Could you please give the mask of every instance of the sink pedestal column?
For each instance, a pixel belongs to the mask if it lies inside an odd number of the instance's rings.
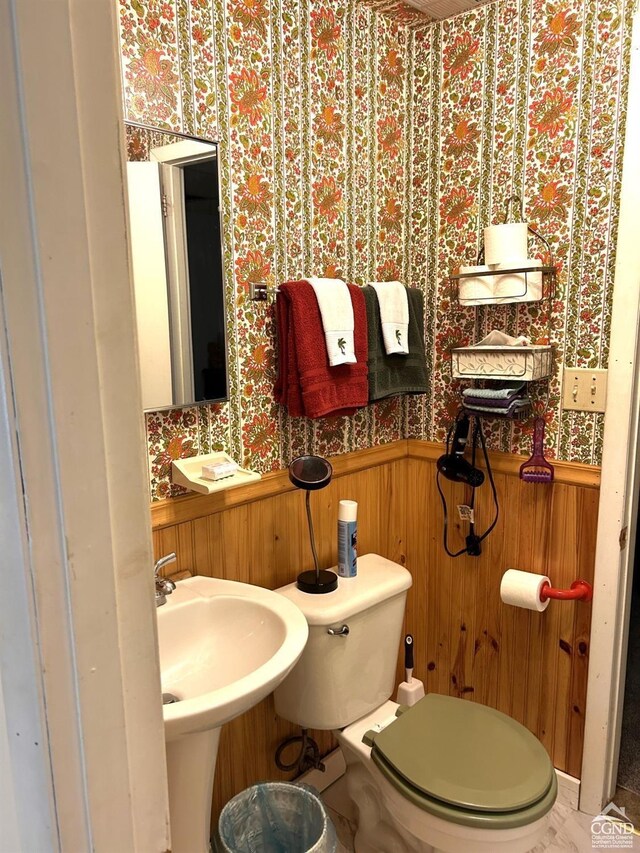
[[[221,728],[217,728],[191,734],[166,743],[172,847],[172,853],[207,853],[210,849],[210,828],[214,775]]]

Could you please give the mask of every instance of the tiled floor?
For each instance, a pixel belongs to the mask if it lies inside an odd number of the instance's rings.
[[[591,825],[592,817],[575,811],[565,804],[556,803],[551,813],[551,823],[541,842],[530,853],[587,853],[595,849],[592,843]],[[354,849],[353,840],[355,827],[353,821],[354,817],[347,794],[344,776],[323,793],[322,797],[336,828],[339,840],[338,853],[353,853]],[[640,851],[640,836],[634,836],[632,848],[623,848]],[[607,849],[615,851],[613,846]]]

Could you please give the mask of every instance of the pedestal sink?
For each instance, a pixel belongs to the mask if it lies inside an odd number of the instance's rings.
[[[259,702],[277,687],[299,659],[308,638],[307,621],[298,608],[284,597],[255,585],[204,577],[195,577],[180,582],[157,612],[162,690],[177,700],[163,707],[168,768],[172,847],[173,853],[206,853],[209,849],[209,831],[214,773],[221,726]]]

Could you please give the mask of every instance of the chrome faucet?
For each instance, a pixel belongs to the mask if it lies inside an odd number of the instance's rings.
[[[166,596],[172,593],[176,589],[176,584],[168,578],[160,577],[159,572],[163,567],[177,560],[176,554],[173,552],[157,560],[154,566],[155,588],[155,599],[156,607],[166,604]]]

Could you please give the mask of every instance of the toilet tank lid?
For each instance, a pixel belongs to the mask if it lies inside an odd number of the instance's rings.
[[[412,576],[405,568],[396,563],[376,554],[367,554],[357,559],[357,575],[353,578],[339,578],[337,590],[322,594],[309,594],[298,589],[295,583],[280,588],[275,591],[292,600],[303,612],[309,625],[330,626],[378,604],[408,590],[412,584]]]

